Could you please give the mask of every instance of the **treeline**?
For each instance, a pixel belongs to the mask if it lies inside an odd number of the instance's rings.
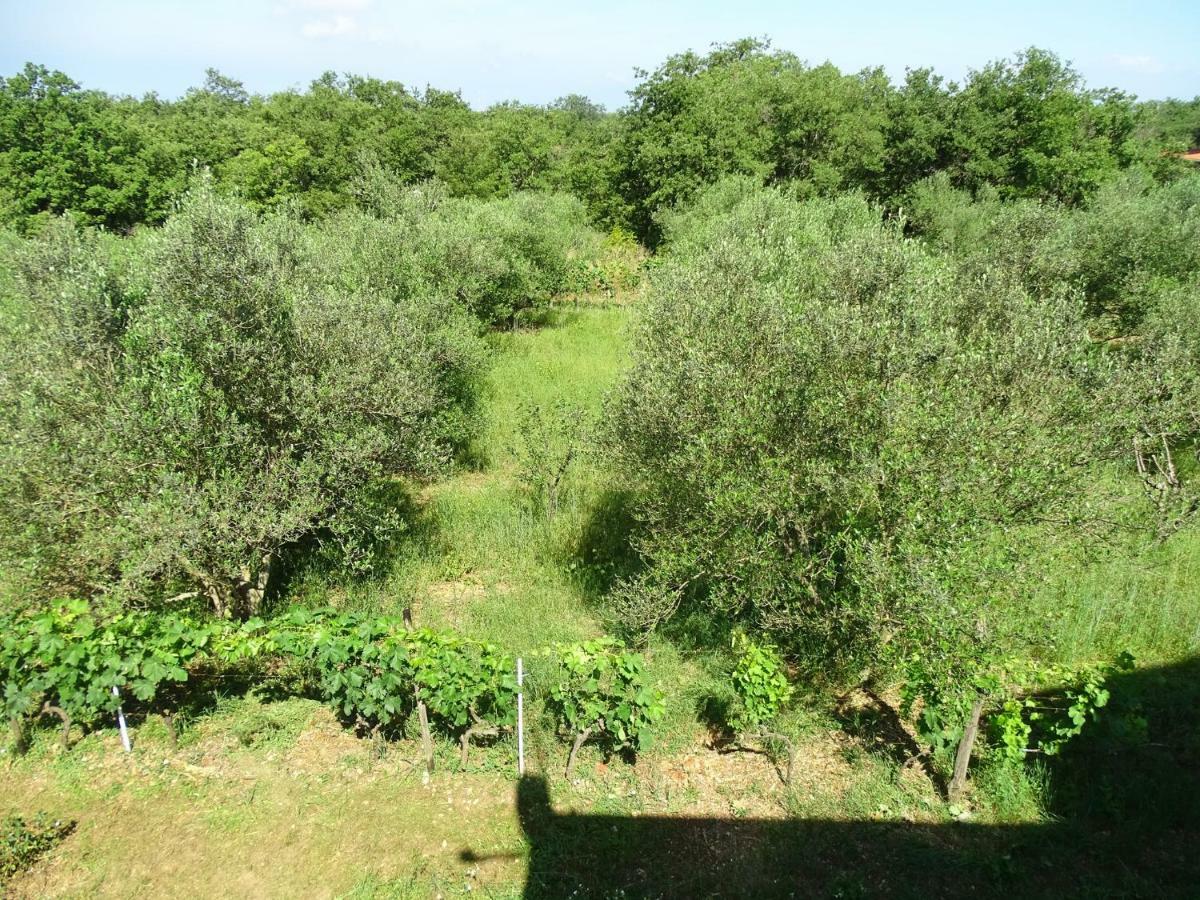
[[[567,97],[547,108],[505,103],[484,112],[474,112],[456,92],[411,90],[396,82],[327,73],[302,92],[288,91],[266,96],[250,95],[241,84],[210,69],[203,85],[174,102],[151,95],[136,100],[84,89],[65,74],[30,64],[19,74],[0,80],[0,218],[26,232],[47,216],[70,212],[82,222],[118,231],[163,222],[197,169],[209,168],[220,190],[235,194],[259,211],[290,206],[309,220],[355,204],[355,182],[365,167],[380,166],[403,184],[440,178],[456,197],[501,198],[522,190],[569,190],[591,202],[596,219],[604,216],[602,189],[610,180],[603,171],[616,120],[582,97]]]
[[[309,220],[354,205],[356,180],[365,167],[378,166],[404,184],[438,178],[455,197],[502,198],[527,189],[569,192],[584,202],[593,223],[630,229],[649,245],[660,241],[659,210],[690,200],[700,188],[728,174],[743,174],[806,198],[859,188],[891,210],[903,206],[913,185],[939,171],[968,192],[993,185],[1003,197],[1043,197],[1078,203],[1123,168],[1142,166],[1164,179],[1183,165],[1166,153],[1200,141],[1200,104],[1175,101],[1141,104],[1119,91],[1088,89],[1074,69],[1050,53],[1033,49],[974,71],[959,85],[927,69],[911,70],[902,84],[892,84],[880,68],[845,74],[829,63],[815,67],[759,41],[742,40],[699,54],[674,55],[652,72],[643,72],[626,108],[612,113],[577,95],[543,106],[506,103],[475,112],[454,92],[413,89],[392,81],[326,73],[304,90],[261,96],[215,71],[181,99],[116,97],[82,87],[66,75],[35,65],[0,81],[0,221],[28,233],[50,216],[69,212],[82,222],[120,231],[164,221],[196,168],[209,167],[220,190],[236,194],[260,211],[287,205]]]

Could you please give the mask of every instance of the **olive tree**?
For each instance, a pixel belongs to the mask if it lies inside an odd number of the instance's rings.
[[[390,296],[423,297],[454,302],[476,316],[484,326],[514,323],[523,311],[546,303],[553,296],[569,289],[573,260],[586,260],[599,255],[601,237],[587,225],[583,204],[566,194],[523,192],[497,200],[454,199],[447,196],[445,185],[435,181],[405,186],[367,160],[356,190],[362,209],[343,212],[312,230],[320,247],[316,254],[322,267],[334,272],[343,283],[375,285]]]
[[[1096,424],[1109,432],[1111,451],[1126,471],[1135,471],[1153,499],[1160,530],[1173,531],[1196,511],[1196,495],[1190,481],[1195,471],[1200,402],[1196,372],[1200,372],[1196,306],[1200,288],[1200,177],[1192,176],[1159,186],[1143,173],[1132,172],[1104,186],[1084,206],[1071,209],[1052,203],[1028,200],[1001,202],[996,195],[972,197],[951,187],[945,178],[926,179],[912,193],[910,224],[915,224],[926,240],[950,254],[964,277],[1016,279],[1035,295],[1071,290],[1084,299],[1089,337],[1108,354],[1112,376],[1096,412]]]
[[[300,226],[283,217],[261,221],[248,209],[200,187],[163,229],[119,242],[59,224],[45,237],[17,252],[13,292],[0,323],[0,449],[6,462],[0,477],[0,548],[8,570],[24,573],[36,594],[74,593],[142,603],[177,594],[200,593],[219,614],[251,614],[260,606],[280,550],[306,536],[334,539],[357,558],[388,519],[360,514],[381,476],[434,472],[447,462],[465,424],[460,408],[480,353],[470,318],[456,303],[402,302],[369,290],[350,290],[314,275]]]
[[[618,461],[639,487],[637,546],[648,561],[647,571],[615,594],[630,627],[653,627],[681,605],[696,605],[764,628],[811,673],[851,675],[924,653],[946,672],[959,660],[975,658],[996,640],[990,607],[1010,591],[1027,528],[1052,519],[1068,523],[1086,516],[1086,472],[1111,433],[1096,426],[1097,399],[1109,383],[1113,359],[1088,341],[1082,300],[1067,290],[1035,297],[1003,273],[964,273],[951,260],[909,238],[859,197],[799,203],[763,190],[701,228],[692,223],[658,270],[633,343],[633,364],[610,409],[608,430]]]

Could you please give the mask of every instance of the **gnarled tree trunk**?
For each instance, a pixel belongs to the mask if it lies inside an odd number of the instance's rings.
[[[271,573],[273,558],[271,552],[262,553],[259,566],[255,572],[248,566],[243,566],[237,578],[231,583],[220,583],[201,573],[193,572],[193,576],[199,579],[216,615],[223,618],[235,617],[243,619],[258,615],[261,610]]]
[[[590,737],[593,729],[589,726],[578,733],[575,738],[569,755],[565,773],[565,777],[569,780],[573,774],[576,762],[578,752],[589,737]]]

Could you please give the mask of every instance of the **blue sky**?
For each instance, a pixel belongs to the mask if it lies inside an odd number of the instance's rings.
[[[637,67],[653,69],[670,53],[746,36],[770,36],[774,44],[814,63],[829,60],[849,71],[880,63],[896,78],[908,67],[930,65],[949,78],[1033,44],[1050,49],[1072,61],[1092,86],[1115,86],[1146,98],[1200,95],[1200,0],[1161,0],[1155,4],[1111,0],[984,3],[913,0],[806,3],[774,0],[571,3],[548,0],[194,0],[107,2],[100,0],[0,0],[0,73],[13,73],[29,59],[64,71],[88,87],[138,95],[151,90],[170,98],[201,82],[205,68],[214,66],[260,93],[300,86],[329,69],[457,90],[476,107],[511,98],[540,104],[567,93],[582,93],[614,109],[624,103]]]

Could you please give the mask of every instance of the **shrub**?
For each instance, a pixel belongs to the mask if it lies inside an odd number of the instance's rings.
[[[456,636],[420,630],[408,636],[411,667],[417,692],[427,705],[431,714],[460,740],[462,766],[467,763],[470,740],[473,736],[498,735],[501,729],[515,725],[517,688],[513,658],[493,645],[463,639]]]
[[[788,678],[784,662],[777,648],[768,643],[755,641],[742,631],[734,631],[732,643],[736,661],[729,677],[736,701],[728,714],[727,723],[739,741],[754,740],[761,741],[771,752],[781,747],[786,753],[786,768],[783,774],[784,783],[790,785],[795,764],[796,746],[791,737],[776,728],[775,722],[795,692]]]
[[[589,237],[583,205],[566,195],[523,193],[497,201],[451,200],[429,219],[419,238],[420,276],[423,288],[432,294],[453,296],[486,324],[509,323],[523,309],[536,307],[569,288],[569,258]]]
[[[448,186],[436,179],[430,179],[416,183],[402,182],[379,162],[378,158],[368,152],[360,153],[359,162],[360,171],[351,183],[351,191],[360,208],[381,219],[390,219],[410,223],[418,221],[445,204],[449,197]]]
[[[59,712],[66,730],[75,722],[86,728],[114,712],[121,701],[113,689],[126,691],[126,700],[152,710],[164,710],[166,684],[187,682],[197,669],[220,676],[243,664],[257,665],[259,675],[280,671],[280,663],[292,663],[292,682],[277,682],[286,692],[319,694],[338,714],[378,738],[396,734],[419,703],[425,704],[431,723],[458,739],[464,767],[472,737],[497,735],[515,723],[517,686],[512,655],[491,644],[466,639],[452,633],[408,628],[402,619],[298,608],[271,621],[255,618],[237,624],[217,619],[198,621],[172,614],[124,612],[104,618],[79,600],[45,611],[0,616],[0,674],[3,678],[3,707],[21,747],[27,723],[48,711]],[[650,744],[650,728],[663,716],[663,696],[644,681],[642,656],[626,651],[619,642],[606,638],[544,652],[554,664],[553,706],[574,740],[570,765],[584,741],[595,737],[609,749],[646,749]]]
[[[688,202],[679,203],[673,206],[660,209],[655,216],[655,221],[662,234],[663,245],[668,248],[674,245],[683,245],[690,237],[701,234],[716,220],[727,216],[743,201],[758,194],[762,189],[761,179],[746,175],[728,175],[706,188]]]
[[[434,722],[459,739],[464,766],[472,736],[495,735],[515,722],[516,694],[515,671],[512,657],[490,644],[468,640],[449,633],[409,629],[397,618],[298,611],[270,625],[270,638],[257,651],[272,654],[295,654],[312,661],[317,690],[340,714],[375,733],[397,732],[419,701],[425,703]]]
[[[1156,289],[1165,282],[1185,283],[1200,273],[1200,176],[1193,175],[1159,187],[1147,177],[1133,172],[1103,187],[1085,208],[1072,216],[1062,234],[1053,242],[1052,251],[1069,254],[1076,268],[1072,274],[1087,296],[1091,311],[1107,325],[1104,336],[1123,335],[1138,330],[1145,316],[1153,309]]]
[[[731,675],[731,681],[738,704],[730,718],[729,724],[738,733],[755,733],[772,723],[791,698],[794,690],[788,679],[783,660],[775,647],[756,642],[742,632],[736,632],[733,640],[736,662]]]
[[[1157,293],[1166,285],[1186,283],[1200,268],[1200,176],[1190,176],[1160,187],[1143,174],[1133,170],[1101,187],[1086,205],[1075,210],[1035,200],[1002,203],[994,191],[982,190],[975,198],[950,186],[949,178],[942,174],[918,183],[911,191],[907,210],[911,223],[930,241],[952,253],[969,272],[978,276],[996,268],[1019,281],[1036,294],[1067,288],[1080,291],[1085,298],[1093,333],[1100,338],[1122,337],[1138,332],[1155,305]]]
[[[464,435],[464,411],[479,354],[463,319],[399,302],[366,288],[339,290],[313,280],[301,229],[285,217],[263,220],[201,186],[165,228],[119,246],[61,223],[20,255],[18,308],[0,323],[0,446],[7,462],[0,477],[0,556],[27,577],[38,596],[106,594],[128,602],[157,598],[182,587],[201,591],[218,613],[251,615],[259,608],[280,550],[307,535],[334,541],[356,562],[396,519],[356,515],[381,475],[433,473],[445,466]]]
[[[584,410],[560,400],[546,408],[536,404],[522,404],[518,409],[521,437],[511,450],[516,463],[515,474],[516,480],[526,492],[533,512],[549,521],[553,520],[570,483],[570,474],[580,455],[586,452],[586,443],[593,424]]]
[[[313,629],[303,637],[303,651],[315,664],[318,686],[323,699],[331,703],[340,715],[374,729],[392,730],[406,719],[414,705],[413,688],[407,646],[398,623],[390,619],[349,616],[334,616],[315,620]]]
[[[996,189],[984,186],[974,198],[967,192],[954,188],[944,172],[915,184],[909,193],[905,212],[907,224],[923,235],[927,241],[950,255],[968,278],[994,277],[996,268],[1016,279],[1036,295],[1051,293],[1072,287],[1079,264],[1072,249],[1056,239],[1071,216],[1066,208],[1053,201],[1031,200],[1001,201]]]
[[[631,233],[619,228],[613,228],[608,235],[601,239],[597,236],[594,241],[583,241],[580,246],[572,248],[565,289],[567,293],[578,295],[599,293],[610,299],[614,299],[623,293],[634,290],[641,284],[643,271],[649,262],[648,254]]]
[[[657,271],[634,342],[632,367],[612,406],[608,429],[618,465],[644,487],[636,512],[641,527],[634,540],[651,567],[641,584],[668,612],[681,603],[705,607],[764,629],[813,676],[839,678],[881,674],[913,650],[925,650],[943,673],[957,672],[1002,638],[991,615],[999,599],[1020,593],[1021,528],[1044,521],[1089,522],[1086,465],[1119,446],[1117,432],[1097,434],[1113,360],[1089,342],[1082,305],[1065,291],[1033,298],[1016,283],[967,277],[952,262],[908,239],[866,202],[853,197],[800,204],[765,190],[693,232]]]
[[[70,820],[52,819],[45,814],[39,814],[30,821],[18,815],[8,815],[0,824],[0,887],[11,877],[29,868],[42,856],[64,839],[74,830],[75,822]]]
[[[1058,693],[1006,699],[991,718],[990,723],[993,739],[1000,754],[1010,762],[1023,762],[1028,754],[1057,755],[1072,738],[1080,734],[1090,718],[1094,718],[1108,702],[1109,692],[1104,686],[1107,673],[1095,668],[1075,674],[1079,679],[1078,686],[1069,686]]]
[[[124,612],[101,622],[82,601],[72,601],[56,608],[9,619],[0,638],[0,672],[3,676],[3,711],[20,741],[25,723],[52,711],[62,719],[64,745],[73,724],[88,728],[114,712],[122,701],[115,693],[118,688],[142,703],[153,703],[164,686],[188,680],[188,665],[208,651],[218,630],[215,625],[196,622],[178,614],[167,618]]]
[[[601,237],[586,226],[583,206],[565,194],[521,193],[499,200],[448,199],[437,181],[402,187],[377,174],[363,192],[364,211],[346,211],[309,230],[316,250],[311,256],[325,279],[351,289],[369,288],[405,305],[429,303],[437,311],[452,303],[486,326],[511,323],[522,311],[546,303],[552,296],[576,289],[579,266],[595,265],[603,257]]]
[[[1073,210],[1033,201],[1001,203],[994,196],[971,199],[941,178],[928,179],[915,190],[911,209],[914,221],[928,240],[950,252],[959,269],[967,278],[1016,281],[1037,297],[1062,292],[1077,293],[1085,303],[1087,328],[1092,340],[1103,341],[1110,355],[1104,402],[1097,405],[1097,427],[1108,430],[1111,443],[1124,446],[1125,469],[1137,471],[1156,507],[1161,529],[1176,529],[1199,508],[1193,482],[1197,468],[1195,448],[1200,428],[1195,412],[1200,401],[1200,334],[1196,310],[1200,281],[1200,177],[1187,177],[1162,187],[1134,172],[1103,187],[1085,208]]]

